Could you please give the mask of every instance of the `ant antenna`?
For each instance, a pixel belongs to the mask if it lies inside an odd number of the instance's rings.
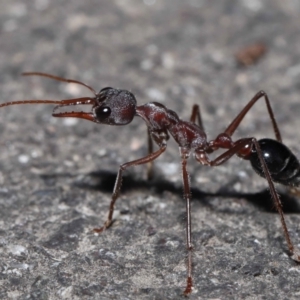
[[[45,73],[37,72],[26,72],[22,73],[22,76],[38,76],[50,78],[55,80],[63,82],[72,83],[78,84],[84,86],[90,90],[96,97],[96,92],[93,88],[86,84],[82,82],[76,80],[70,79],[68,79],[60,77]]]

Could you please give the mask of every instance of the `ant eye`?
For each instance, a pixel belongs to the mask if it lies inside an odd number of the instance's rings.
[[[96,108],[95,113],[96,115],[98,120],[100,121],[104,120],[109,117],[111,113],[111,109],[108,107],[101,107],[97,109]]]

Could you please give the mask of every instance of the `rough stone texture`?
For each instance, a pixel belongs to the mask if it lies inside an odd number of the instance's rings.
[[[200,104],[209,140],[222,131],[257,91],[263,89],[268,92],[286,144],[299,154],[300,103],[299,98],[300,55],[299,28],[300,2],[273,0],[233,1],[185,0],[153,1],[113,0],[109,1],[49,0],[21,1],[0,1],[0,82],[1,102],[24,99],[60,99],[91,94],[86,89],[41,78],[20,78],[22,71],[41,71],[84,81],[98,90],[106,86],[125,88],[134,92],[139,103],[157,100],[175,111],[183,118],[188,119],[194,102]],[[147,151],[146,127],[140,119],[125,127],[102,126],[81,120],[56,119],[51,117],[52,107],[44,105],[1,108],[0,173],[0,299],[181,299],[186,279],[184,218],[185,206],[182,197],[180,162],[177,145],[170,140],[168,151],[156,163],[154,180],[147,182],[145,168],[139,167],[127,172],[112,228],[98,236],[91,233],[92,228],[98,226],[105,220],[118,164],[143,156]],[[274,212],[265,180],[254,174],[249,164],[235,157],[222,166],[212,169],[195,164],[192,158],[189,167],[193,189],[193,261],[194,290],[189,299],[300,299],[299,266],[289,258],[278,215]],[[274,137],[265,106],[262,100],[251,111],[234,137]],[[298,200],[285,189],[280,188],[291,235],[296,244],[300,242],[300,209]],[[254,65],[246,68],[238,66],[233,55],[240,49],[255,42],[263,42],[268,52]]]

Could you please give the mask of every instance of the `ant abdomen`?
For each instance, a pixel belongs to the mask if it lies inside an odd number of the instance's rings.
[[[280,183],[284,185],[293,186],[300,186],[300,164],[296,156],[292,153],[290,149],[280,142],[272,139],[262,139],[258,141],[258,143],[261,149],[263,157],[265,161],[271,176],[274,182]],[[250,156],[250,161],[253,168],[260,176],[265,177],[257,152],[254,146],[252,152]]]

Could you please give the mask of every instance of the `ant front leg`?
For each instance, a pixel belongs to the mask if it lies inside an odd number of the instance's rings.
[[[114,209],[115,203],[118,198],[122,183],[122,173],[129,167],[148,163],[154,160],[162,154],[166,149],[166,144],[163,144],[160,149],[142,158],[129,162],[126,163],[120,166],[115,183],[110,204],[109,211],[107,219],[104,224],[103,227],[94,229],[95,232],[100,233],[111,226],[113,218]]]

